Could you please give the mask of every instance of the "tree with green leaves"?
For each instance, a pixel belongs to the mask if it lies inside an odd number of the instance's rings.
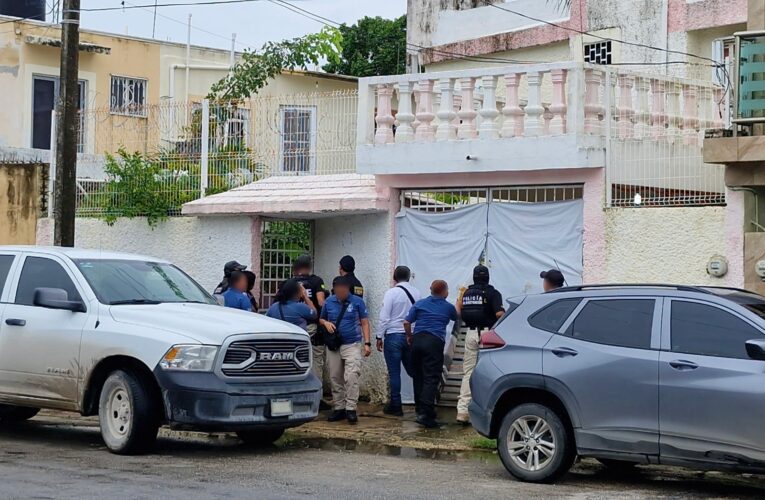
[[[209,96],[210,99],[226,100],[246,98],[260,90],[273,78],[284,70],[307,69],[309,65],[317,65],[324,61],[337,62],[341,51],[342,35],[338,29],[327,27],[319,32],[293,39],[266,43],[258,52],[246,51],[241,59],[227,76],[212,86]]]
[[[359,77],[364,77],[405,73],[406,49],[406,15],[392,20],[379,17],[365,17],[352,25],[341,25],[338,29],[342,37],[342,49],[339,55],[339,60],[328,62],[323,68],[326,72]]]

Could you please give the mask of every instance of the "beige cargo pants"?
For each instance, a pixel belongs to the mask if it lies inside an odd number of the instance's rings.
[[[325,356],[326,348],[324,345],[314,346],[312,345],[313,362],[312,369],[313,372],[322,384],[324,379],[323,377],[325,362]],[[314,324],[309,324],[307,327],[307,331],[311,337],[317,334],[318,325]]]
[[[343,410],[356,411],[359,395],[359,386],[362,358],[361,343],[355,343],[341,346],[337,351],[326,350],[326,356],[330,376],[333,399],[334,410]]]
[[[465,343],[465,349],[463,361],[463,377],[461,385],[461,389],[457,407],[458,413],[468,413],[468,408],[472,398],[470,386],[470,378],[476,366],[478,356],[480,335],[478,330],[472,329],[467,331]]]

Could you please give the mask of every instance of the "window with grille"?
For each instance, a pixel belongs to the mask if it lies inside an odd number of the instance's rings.
[[[312,106],[282,106],[280,110],[281,120],[281,142],[280,161],[281,171],[287,173],[309,173],[315,171],[316,129],[316,108]]]
[[[612,48],[611,41],[601,41],[593,43],[584,44],[584,61],[590,63],[608,65],[612,63]]]
[[[148,81],[144,79],[118,76],[112,76],[111,81],[110,112],[117,114],[146,117],[146,109],[147,89]]]

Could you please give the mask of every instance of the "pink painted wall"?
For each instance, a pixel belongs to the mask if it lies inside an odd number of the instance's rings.
[[[685,0],[669,0],[668,21],[669,32],[683,32],[742,23],[746,23],[748,9],[747,0],[706,0],[690,3]]]
[[[400,189],[502,186],[556,184],[583,184],[584,218],[583,254],[584,258],[584,281],[588,283],[602,282],[606,280],[606,247],[604,205],[604,173],[602,168],[585,169],[548,170],[528,172],[504,172],[482,173],[436,174],[377,176],[378,183],[394,191]],[[395,237],[392,257],[395,264]],[[395,221],[391,220],[391,228],[395,231]],[[397,200],[394,214],[399,210]]]

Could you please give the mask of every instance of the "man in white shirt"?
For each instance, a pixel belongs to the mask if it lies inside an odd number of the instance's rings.
[[[410,373],[410,363],[411,353],[403,325],[405,319],[412,305],[421,298],[420,292],[409,283],[411,272],[407,266],[399,266],[395,269],[393,278],[396,285],[387,291],[384,296],[382,308],[380,312],[378,329],[376,334],[378,351],[383,352],[387,367],[389,376],[390,398],[389,403],[384,409],[384,413],[396,416],[403,416],[401,393],[401,369],[402,363],[407,372]]]

